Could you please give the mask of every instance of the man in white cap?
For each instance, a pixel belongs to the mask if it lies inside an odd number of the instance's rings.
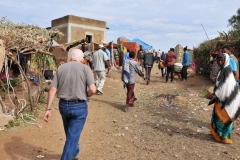
[[[105,67],[106,64],[109,73],[110,66],[109,63],[109,59],[107,55],[107,54],[101,49],[105,47],[101,44],[99,46],[99,50],[95,52],[94,53],[92,58],[94,69],[94,76],[95,82],[97,89],[97,94],[103,94],[103,91],[102,91],[105,81],[106,76]]]
[[[48,98],[46,112],[43,119],[47,122],[51,119],[51,105],[55,96],[56,92],[59,99],[59,110],[62,117],[66,138],[65,144],[61,158],[61,160],[78,160],[80,156],[79,157],[80,149],[78,144],[80,137],[80,135],[83,129],[88,113],[88,104],[86,103],[87,97],[91,97],[92,95],[96,93],[96,88],[94,83],[94,79],[90,68],[80,62],[83,60],[83,54],[81,50],[77,49],[73,49],[70,58],[70,62],[64,64],[59,67],[53,79],[49,93]],[[89,88],[87,92],[87,87]]]

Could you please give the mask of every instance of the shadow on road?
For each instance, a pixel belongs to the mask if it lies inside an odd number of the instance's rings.
[[[10,142],[5,143],[4,146],[5,152],[9,155],[12,160],[16,160],[21,158],[34,160],[35,159],[40,159],[35,156],[41,155],[44,156],[42,159],[50,159],[54,160],[57,159],[59,160],[61,156],[62,155],[56,154],[51,154],[46,152],[50,152],[40,147],[34,146],[30,144],[25,143],[21,137],[12,137]]]

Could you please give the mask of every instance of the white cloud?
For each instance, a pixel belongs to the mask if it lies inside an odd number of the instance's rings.
[[[217,31],[227,31],[227,20],[234,14],[235,14],[240,5],[240,0],[210,0],[204,0],[200,1],[186,0],[182,1],[176,0],[127,0],[127,4],[125,0],[90,0],[86,1],[80,0],[43,0],[35,4],[36,2],[32,0],[17,1],[15,0],[1,0],[0,5],[1,9],[0,16],[6,16],[12,21],[16,23],[22,22],[32,24],[37,24],[42,27],[47,27],[51,25],[51,20],[67,15],[73,15],[106,21],[110,30],[107,31],[107,40],[113,40],[117,41],[117,38],[121,36],[126,36],[128,39],[139,38],[153,46],[156,49],[168,50],[171,47],[173,47],[178,44],[188,45],[190,47],[197,45],[207,38],[202,28],[201,24],[203,24],[209,37],[213,38],[218,35]]]

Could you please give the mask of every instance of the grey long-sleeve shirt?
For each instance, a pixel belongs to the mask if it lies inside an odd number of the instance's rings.
[[[140,77],[144,77],[144,74],[142,73],[138,64],[134,59],[129,59],[130,63],[129,67],[130,77],[128,84],[128,85],[133,84],[136,82],[136,75],[137,73]],[[123,79],[123,75],[124,65],[123,63],[122,72],[122,81]]]

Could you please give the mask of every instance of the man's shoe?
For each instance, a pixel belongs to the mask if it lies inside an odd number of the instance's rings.
[[[95,94],[98,95],[101,93],[97,90]]]
[[[146,84],[148,85],[150,81],[151,80],[147,80],[147,83]]]
[[[171,83],[175,83],[175,81],[171,81]]]
[[[98,90],[99,94],[103,94],[103,91],[102,90]]]
[[[128,105],[126,105],[125,109],[124,107],[124,112],[128,112],[129,110]]]
[[[73,157],[72,160],[79,160],[80,158],[80,153],[79,153]]]

